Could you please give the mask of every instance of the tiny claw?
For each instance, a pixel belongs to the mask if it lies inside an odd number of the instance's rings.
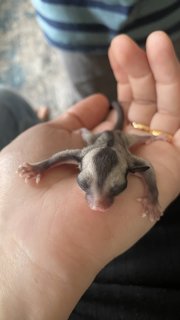
[[[154,222],[159,220],[159,218],[154,219],[156,218],[150,215],[149,218],[150,222],[154,223]]]
[[[39,184],[41,177],[41,175],[39,173],[36,177],[35,182],[36,180],[36,184]]]
[[[18,172],[20,178],[22,178],[24,174],[22,173],[24,172]]]
[[[23,163],[19,165],[19,167],[20,169],[27,166],[29,164],[27,162],[23,162]]]
[[[28,184],[29,178],[30,177],[26,177],[24,181],[25,181],[26,184]]]
[[[145,213],[142,213],[142,218],[146,218],[147,216],[147,212],[143,212]]]

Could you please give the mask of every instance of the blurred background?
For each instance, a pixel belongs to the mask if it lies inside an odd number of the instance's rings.
[[[68,83],[68,79],[63,67],[58,50],[48,45],[36,21],[34,10],[30,0],[26,1],[20,0],[0,0],[0,85],[5,85],[14,89],[25,97],[36,110],[41,106],[46,106],[50,108],[51,112],[51,117],[54,117],[65,110],[70,103],[71,99],[71,94],[70,87]]]

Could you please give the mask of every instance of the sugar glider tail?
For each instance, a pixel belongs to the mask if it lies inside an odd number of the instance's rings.
[[[124,114],[121,104],[117,101],[112,101],[110,105],[116,112],[117,114],[117,120],[114,127],[114,130],[121,130],[123,127],[124,118]]]

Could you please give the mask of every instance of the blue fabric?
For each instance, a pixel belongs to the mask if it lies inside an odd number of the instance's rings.
[[[143,45],[149,33],[160,29],[166,31],[174,40],[180,37],[180,0],[155,0],[147,1],[143,0],[95,1],[70,0],[66,1],[62,0],[54,0],[50,1],[46,0],[31,0],[36,10],[37,20],[47,39],[51,44],[62,49],[71,51],[88,52],[98,51],[99,53],[106,52],[110,42],[114,36],[120,33],[125,33],[135,39],[139,44]]]

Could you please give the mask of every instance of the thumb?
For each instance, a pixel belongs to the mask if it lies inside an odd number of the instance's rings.
[[[67,111],[57,118],[55,120],[51,121],[51,125],[53,125],[59,128],[59,127],[72,131],[84,127],[88,129],[91,129],[98,125],[101,121],[102,122],[107,115],[109,108],[109,104],[108,99],[104,96],[100,94],[96,94],[91,96],[90,96],[82,100],[76,104]]]

